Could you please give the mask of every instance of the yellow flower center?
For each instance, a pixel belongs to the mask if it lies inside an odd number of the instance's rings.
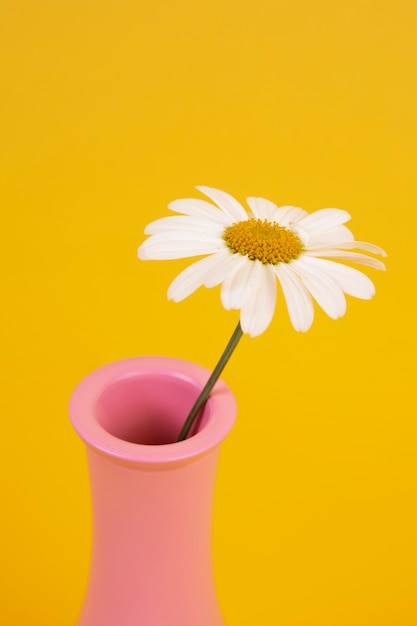
[[[298,236],[286,228],[281,226],[277,223],[259,219],[252,218],[234,224],[225,229],[223,237],[228,247],[235,253],[246,255],[252,260],[258,260],[265,264],[270,264],[287,263],[299,256],[303,249],[302,243]]]

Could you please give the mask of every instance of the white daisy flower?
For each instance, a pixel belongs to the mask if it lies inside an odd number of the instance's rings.
[[[375,294],[374,285],[365,274],[338,261],[352,262],[379,269],[385,269],[383,262],[356,250],[386,256],[380,247],[368,243],[355,241],[352,232],[344,225],[351,217],[346,211],[333,208],[320,209],[310,214],[303,209],[291,206],[278,207],[271,201],[261,198],[250,197],[246,199],[251,212],[246,211],[238,201],[225,192],[205,186],[196,188],[216,204],[199,199],[183,199],[172,202],[167,208],[181,215],[158,219],[147,226],[145,232],[149,237],[138,249],[138,258],[146,260],[163,260],[202,256],[178,275],[168,289],[168,297],[176,302],[183,300],[201,286],[210,288],[221,284],[221,300],[225,309],[239,309],[241,330],[253,337],[262,334],[270,324],[276,307],[278,282],[281,288],[293,327],[298,331],[307,331],[314,321],[314,300],[333,320],[343,316],[346,310],[345,294],[368,300]]]

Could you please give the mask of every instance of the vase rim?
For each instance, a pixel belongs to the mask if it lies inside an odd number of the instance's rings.
[[[142,356],[128,358],[103,365],[86,376],[76,387],[71,396],[69,406],[70,419],[75,430],[88,447],[92,448],[123,463],[159,467],[182,464],[198,456],[202,456],[220,444],[232,428],[236,415],[236,402],[230,389],[222,379],[218,380],[206,403],[208,417],[204,427],[184,441],[151,445],[127,441],[111,434],[100,424],[96,414],[97,401],[103,393],[113,385],[130,379],[154,376],[164,376],[194,385],[201,391],[212,372],[200,365],[178,358],[162,356]]]

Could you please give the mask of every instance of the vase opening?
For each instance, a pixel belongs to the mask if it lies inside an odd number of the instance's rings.
[[[186,418],[201,390],[196,386],[188,381],[163,374],[153,374],[148,376],[130,377],[116,382],[105,388],[96,401],[97,419],[102,428],[111,435],[127,442],[146,445],[163,445],[175,442]],[[204,428],[209,416],[210,406],[209,401],[201,410],[191,429],[189,438]]]

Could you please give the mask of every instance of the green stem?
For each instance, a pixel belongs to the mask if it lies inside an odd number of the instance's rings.
[[[181,441],[186,438],[191,427],[200,410],[205,403],[210,393],[221,374],[224,368],[243,334],[241,327],[239,322],[221,357],[203,389],[191,410],[183,426],[177,439],[177,441]]]

